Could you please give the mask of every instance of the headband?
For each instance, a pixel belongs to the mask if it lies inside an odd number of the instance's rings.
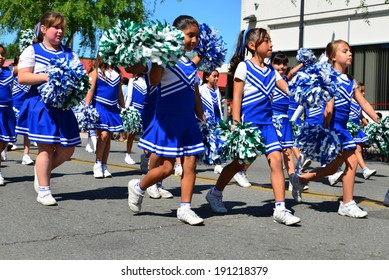
[[[243,53],[243,51],[245,47],[246,42],[246,38],[247,34],[251,29],[252,28],[247,28],[244,32],[243,34],[242,41],[239,51],[239,53],[237,54],[242,55]]]
[[[41,24],[41,23],[40,21],[37,25],[37,28],[35,33],[37,34],[35,34],[37,38],[40,32]]]

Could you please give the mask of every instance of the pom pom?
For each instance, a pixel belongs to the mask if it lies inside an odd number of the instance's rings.
[[[208,126],[205,122],[199,122],[199,127],[203,137],[204,146],[205,150],[201,155],[201,159],[204,164],[211,165],[222,164],[225,160],[223,156],[224,142],[221,138],[219,132],[220,132],[216,124],[212,124]]]
[[[273,124],[276,129],[277,135],[280,137],[282,137],[282,132],[281,132],[283,125],[282,126],[283,118],[280,114],[273,114],[272,119]]]
[[[60,108],[66,110],[78,105],[80,101],[84,99],[90,87],[89,77],[86,72],[82,64],[78,59],[73,59],[75,58],[71,55],[59,58],[58,56],[51,59],[47,68],[47,73],[49,77],[49,81],[38,87],[38,91],[39,91],[43,102],[53,107]]]
[[[358,132],[360,128],[360,126],[350,119],[349,121],[348,119],[347,125],[347,129],[350,133],[353,138],[355,138],[358,134]]]
[[[203,58],[200,63],[199,68],[207,71],[213,70],[217,68],[222,66],[225,60],[227,50],[225,46],[225,42],[223,40],[221,36],[218,36],[218,31],[204,23],[199,25],[199,43],[193,51]]]
[[[123,122],[124,130],[129,133],[132,134],[140,133],[142,130],[142,123],[141,116],[138,110],[133,107],[133,105],[121,110],[121,117]]]
[[[310,65],[312,65],[317,62],[317,59],[315,55],[311,49],[300,48],[297,53],[296,58],[299,63],[302,63],[307,66]]]
[[[134,65],[138,63],[145,64],[150,61],[159,65],[165,64],[170,65],[175,65],[183,54],[184,37],[183,32],[172,26],[166,23],[162,23],[158,21],[145,25],[140,25],[129,20],[119,21],[113,28],[105,31],[100,41],[99,50],[99,54],[103,57],[105,62],[114,65],[122,65],[126,67],[130,65]]]
[[[143,26],[140,31],[141,35],[140,37],[142,41],[137,45],[140,51],[139,54],[139,58],[135,59],[144,64],[150,61],[159,65],[165,64],[171,66],[175,65],[184,53],[184,35],[182,31],[168,24],[157,21]]]
[[[96,125],[99,121],[99,114],[96,109],[90,105],[82,108],[81,108],[80,112],[76,115],[79,126],[79,130],[82,131],[87,131],[92,130],[96,128]]]
[[[341,149],[341,147],[338,135],[332,130],[326,129],[319,125],[313,125],[305,124],[301,129],[298,137],[297,138],[302,153],[311,159],[319,162],[323,165],[332,162],[338,155]]]
[[[364,129],[364,131],[368,138],[371,145],[372,146],[380,151],[380,153],[388,157],[389,155],[389,117],[384,117],[379,124],[372,123],[367,125]]]
[[[338,94],[337,92],[340,86],[340,82],[339,80],[340,74],[334,70],[329,63],[315,63],[315,64],[302,69],[297,73],[289,83],[289,94],[294,96],[295,101],[302,105],[306,108],[311,107],[321,106],[323,101],[324,103],[329,101]]]
[[[28,46],[29,46],[33,44],[34,39],[36,38],[36,35],[33,29],[27,29],[25,30],[21,30],[18,47],[21,54]]]
[[[222,139],[225,143],[225,147],[223,151],[224,155],[224,158],[229,159],[237,160],[241,164],[246,164],[251,163],[255,160],[258,155],[263,155],[266,151],[266,147],[263,139],[259,130],[251,126],[251,123],[243,123],[236,126],[231,125],[231,122],[219,121],[220,134]]]
[[[134,59],[134,54],[136,47],[136,45],[139,40],[140,32],[139,34],[140,25],[130,20],[118,20],[116,24],[113,28],[108,30],[104,32],[100,40],[99,47],[99,55],[102,56],[105,62],[115,66],[120,64],[124,66],[133,65],[137,62]]]

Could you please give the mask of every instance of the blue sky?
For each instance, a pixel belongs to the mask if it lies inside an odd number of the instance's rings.
[[[200,23],[205,23],[218,30],[220,35],[226,43],[227,50],[226,63],[228,63],[233,53],[238,35],[240,31],[241,1],[235,0],[230,1],[222,0],[183,0],[179,1],[175,0],[165,0],[160,4],[161,0],[156,0],[157,3],[154,14],[150,19],[155,20],[165,21],[172,25],[175,18],[180,15],[191,15]],[[11,43],[16,39],[16,34],[8,34],[0,40],[6,44]],[[148,2],[154,4],[154,0],[144,0],[146,6]],[[75,51],[77,52],[77,47],[75,47]],[[76,42],[75,46],[77,46],[77,37]],[[149,9],[153,9],[150,5]]]

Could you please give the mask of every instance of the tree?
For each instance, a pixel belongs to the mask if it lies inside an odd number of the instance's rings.
[[[48,11],[57,11],[64,15],[67,20],[66,41],[66,45],[71,46],[76,33],[79,33],[82,39],[80,45],[81,48],[89,48],[93,51],[96,47],[97,38],[101,31],[114,25],[118,19],[130,19],[138,23],[144,22],[151,13],[144,8],[143,0],[1,0],[0,9],[0,34],[6,32],[19,32],[20,30],[32,28],[39,22],[41,16]]]

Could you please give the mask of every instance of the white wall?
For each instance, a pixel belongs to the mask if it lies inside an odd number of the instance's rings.
[[[347,41],[352,45],[366,45],[384,43],[389,43],[389,4],[384,4],[384,0],[366,0],[369,12],[368,19],[370,24],[366,23],[365,16],[362,10],[357,8],[361,0],[350,0],[350,4],[347,7],[344,0],[333,0],[331,5],[325,0],[305,0],[304,15],[304,47],[309,48],[323,48],[333,39],[343,39]],[[300,6],[300,1],[294,6],[290,0],[242,0],[242,12],[241,29],[246,29],[249,22],[243,20],[244,17],[254,14],[257,19],[254,26],[266,28],[272,38],[275,50],[289,51],[298,49],[299,34]],[[259,4],[256,10],[254,3]],[[254,22],[249,23],[253,26]]]

